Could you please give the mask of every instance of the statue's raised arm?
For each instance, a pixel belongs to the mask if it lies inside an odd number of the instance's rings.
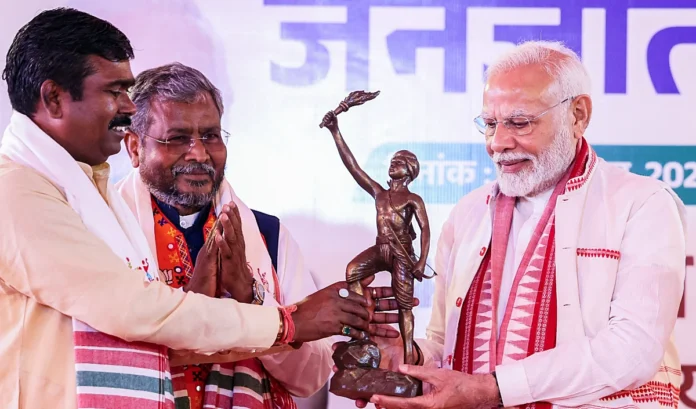
[[[338,126],[337,115],[348,110],[353,106],[361,105],[379,95],[379,91],[373,92],[355,91],[350,93],[348,97],[343,100],[336,109],[327,113],[320,124],[320,128],[325,127],[330,130],[341,158],[344,164],[350,173],[359,185],[373,197],[379,192],[384,190],[381,185],[374,180],[359,166],[352,153],[345,142]]]

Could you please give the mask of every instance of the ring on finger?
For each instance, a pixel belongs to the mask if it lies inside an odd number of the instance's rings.
[[[350,326],[344,325],[341,330],[341,334],[347,336],[349,336],[351,331],[351,328],[349,327]]]
[[[340,297],[345,299],[346,298],[349,296],[349,292],[347,289],[343,288],[341,288],[338,292],[338,293]]]

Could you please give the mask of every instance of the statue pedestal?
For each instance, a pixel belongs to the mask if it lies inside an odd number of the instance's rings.
[[[336,395],[355,400],[358,399],[369,400],[373,394],[402,397],[415,397],[422,394],[422,382],[412,377],[396,372],[380,369],[381,354],[379,349],[373,341],[352,340],[336,349],[333,355],[334,362],[339,370],[332,378],[330,384],[330,392]]]

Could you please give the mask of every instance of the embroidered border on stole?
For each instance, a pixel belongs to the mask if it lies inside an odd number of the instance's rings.
[[[537,352],[555,347],[557,316],[556,305],[554,241],[555,227],[554,211],[556,198],[571,185],[575,190],[587,180],[586,171],[594,167],[593,154],[584,140],[577,158],[583,158],[576,162],[556,187],[527,247],[516,273],[498,337],[497,333],[496,314],[500,284],[507,243],[510,232],[515,199],[500,194],[495,198],[493,224],[494,233],[492,241],[466,295],[463,312],[460,317],[458,335],[456,340],[454,369],[469,373],[490,373],[497,364],[519,360]],[[551,407],[548,403],[539,402],[525,406],[529,408]]]

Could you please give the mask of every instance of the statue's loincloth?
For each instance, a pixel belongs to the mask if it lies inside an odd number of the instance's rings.
[[[395,298],[401,309],[413,309],[413,295],[414,279],[412,272],[415,258],[411,236],[378,235],[376,239],[376,245],[362,253],[352,262],[347,275],[347,282],[355,282],[371,276],[381,271],[388,271],[392,274],[391,285],[395,294]]]

